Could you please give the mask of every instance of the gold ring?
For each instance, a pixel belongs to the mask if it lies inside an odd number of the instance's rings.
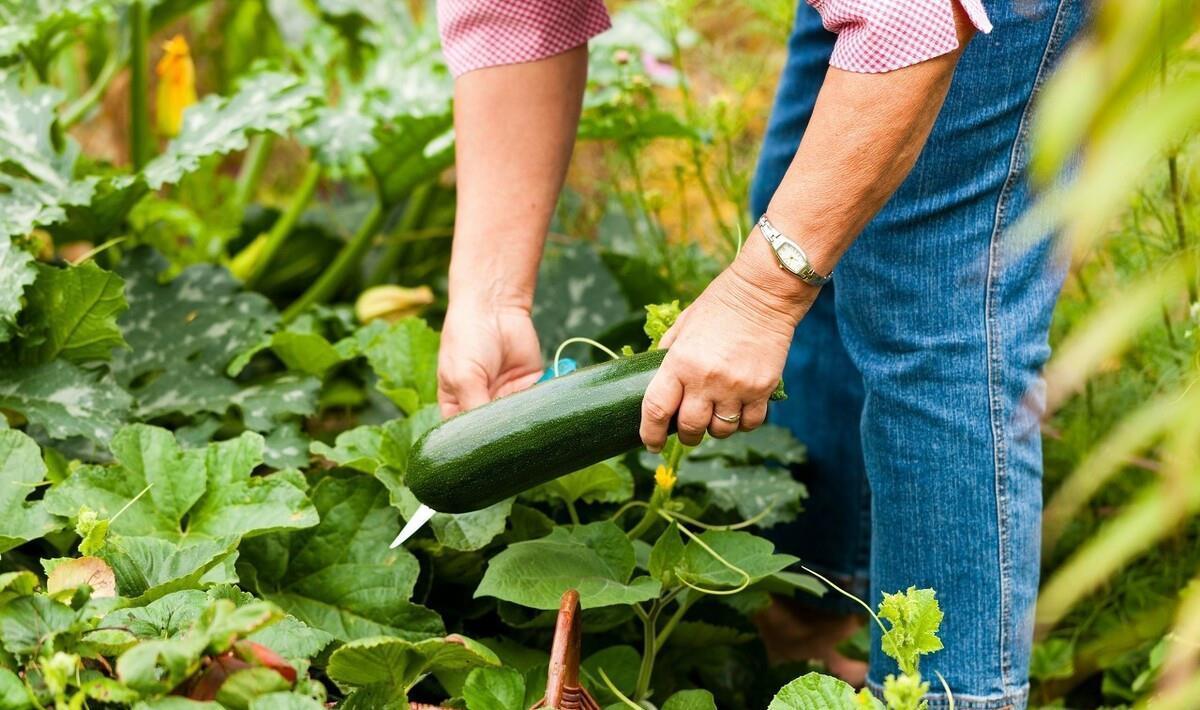
[[[735,424],[740,422],[742,416],[740,412],[736,414],[730,416],[726,416],[721,414],[714,411],[714,416],[718,419],[724,422],[731,424]]]

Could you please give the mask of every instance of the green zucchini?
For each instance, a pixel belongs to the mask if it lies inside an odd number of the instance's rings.
[[[657,350],[590,366],[504,397],[444,421],[419,439],[411,453],[404,482],[420,502],[441,513],[462,513],[482,509],[545,482],[615,456],[640,445],[639,431],[643,396],[667,351]]]

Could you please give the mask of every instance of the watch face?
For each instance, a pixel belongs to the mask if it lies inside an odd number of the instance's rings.
[[[799,273],[806,265],[806,259],[798,247],[792,243],[786,242],[781,242],[778,246],[777,253],[781,261],[785,267],[794,273]]]

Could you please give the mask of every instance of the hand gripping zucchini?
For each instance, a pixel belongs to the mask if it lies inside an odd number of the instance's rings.
[[[410,456],[405,483],[419,501],[440,513],[461,513],[479,510],[545,482],[615,456],[640,445],[639,431],[643,396],[667,351],[656,350],[591,366],[504,397],[444,421],[419,439]]]

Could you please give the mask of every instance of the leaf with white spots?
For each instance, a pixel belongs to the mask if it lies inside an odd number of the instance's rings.
[[[12,243],[11,239],[3,228],[4,217],[0,215],[0,343],[11,338],[16,317],[22,307],[22,298],[27,286],[33,283],[36,277],[33,256],[25,250]],[[0,197],[0,214],[3,208],[2,201],[4,197]]]
[[[86,370],[64,360],[56,360],[45,364],[27,368],[0,368],[0,407],[18,412],[31,422],[44,428],[51,438],[58,439],[81,436],[96,442],[107,442],[127,418],[132,402],[130,395],[106,373]]]
[[[264,432],[273,430],[282,420],[298,416],[308,416],[316,411],[320,381],[314,377],[288,373],[275,376],[263,382],[246,386],[231,398],[231,403],[240,409],[245,427],[255,431]]]
[[[0,76],[0,129],[0,235],[7,237],[26,235],[36,227],[49,225],[66,219],[68,206],[87,205],[92,198],[99,178],[91,177],[76,179],[73,173],[79,147],[69,138],[56,140],[51,131],[56,119],[55,107],[64,97],[59,90],[47,88],[23,90],[13,74],[7,78]]]
[[[617,282],[591,245],[582,243],[572,243],[565,245],[549,244],[540,268],[532,316],[545,357],[551,358],[560,343],[568,338],[579,336],[596,337],[631,316],[630,307]],[[566,353],[585,364],[606,356],[597,354],[589,347],[577,344],[576,349]]]
[[[246,293],[225,269],[209,265],[190,266],[169,283],[159,283],[159,275],[166,267],[165,261],[146,248],[132,253],[118,271],[126,280],[126,295],[131,306],[118,321],[130,349],[114,352],[113,364],[118,380],[129,388],[136,401],[135,411],[139,418],[148,419],[169,414],[225,413],[242,388],[225,371],[237,355],[266,340],[278,321],[277,310],[259,294]]]
[[[23,56],[32,57],[41,62],[51,59],[55,51],[66,45],[61,41],[62,35],[90,21],[103,22],[111,21],[114,16],[114,8],[122,2],[111,0],[6,0],[0,3],[0,59],[8,59]]]
[[[762,463],[767,461],[786,465],[800,464],[806,460],[806,448],[786,427],[768,424],[749,432],[740,432],[726,439],[718,439],[707,437],[687,455],[691,459],[707,459],[718,458],[740,464]]]
[[[28,502],[27,498],[44,479],[47,471],[39,448],[35,441],[17,430],[0,430],[0,553],[30,540],[35,539],[62,527],[62,523],[52,516],[41,501]]]
[[[789,469],[759,465],[737,465],[720,458],[697,460],[689,458],[682,461],[677,474],[679,485],[702,486],[707,492],[709,501],[721,510],[734,511],[743,519],[754,518],[760,527],[767,527],[794,519],[801,511],[801,503],[807,496],[807,489],[803,484],[795,480]]]
[[[186,174],[196,170],[204,158],[246,149],[251,135],[266,132],[283,135],[303,122],[317,97],[317,89],[294,75],[277,72],[262,72],[246,78],[231,97],[209,95],[184,113],[182,129],[163,153],[148,164],[143,173],[147,184],[153,189],[176,182]]]

